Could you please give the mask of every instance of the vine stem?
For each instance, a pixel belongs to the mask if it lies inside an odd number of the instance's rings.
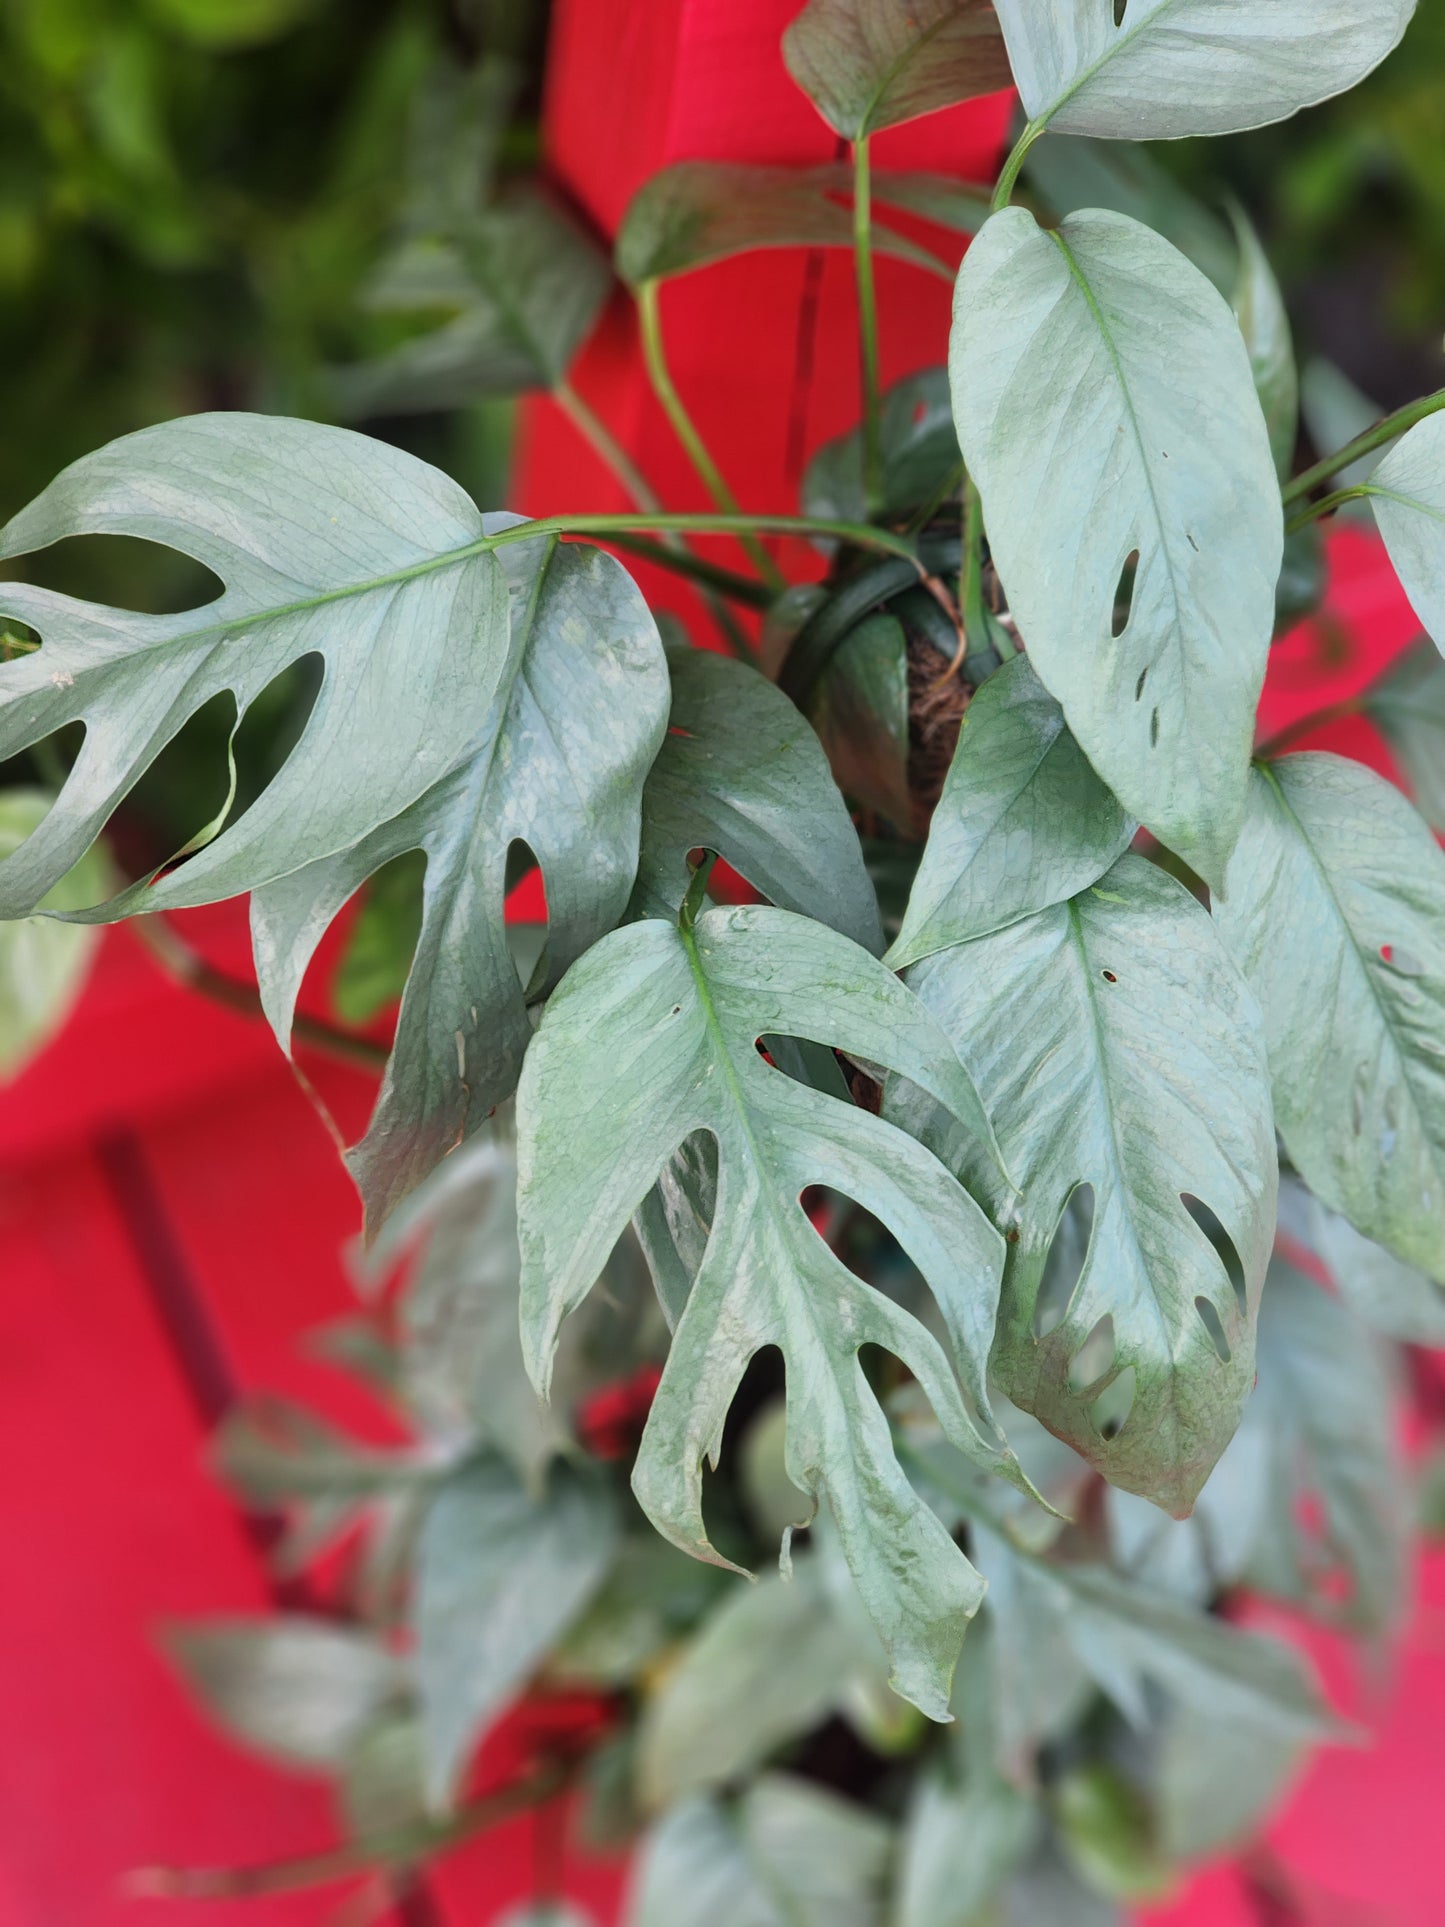
[[[682,548],[672,548],[646,536],[615,534],[610,538],[612,545],[745,606],[760,610],[768,608],[774,599],[774,592],[755,578],[736,573]]]
[[[1293,479],[1283,490],[1283,499],[1286,506],[1306,496],[1317,486],[1404,433],[1421,421],[1445,408],[1445,388],[1405,406],[1382,419],[1342,448]]]
[[[217,969],[176,934],[161,914],[151,913],[130,919],[129,926],[167,975],[182,986],[247,1017],[264,1019],[265,1013],[258,989]],[[292,1032],[299,1041],[373,1073],[383,1070],[391,1054],[387,1046],[351,1034],[317,1019],[296,1015]]]
[[[1045,130],[1046,123],[1030,121],[1024,128],[1004,163],[991,201],[991,215],[1000,212],[1009,205],[1025,159],[1033,144]]]
[[[742,517],[737,501],[687,411],[674,384],[666,358],[662,336],[658,281],[651,279],[640,283],[636,295],[644,361],[652,388],[686,454],[719,509],[738,526],[732,530],[753,561],[764,581],[776,591],[786,588],[787,582],[756,536],[761,522]]]
[[[625,515],[562,515],[525,521],[482,538],[439,559],[447,563],[516,542],[552,536],[669,533],[730,534],[741,538],[749,531],[829,538],[899,556],[914,564],[921,578],[927,574],[910,539],[870,524],[827,520],[800,516],[722,512],[712,513],[677,513]],[[438,565],[427,563],[383,580],[398,579]]]
[[[239,1868],[152,1868],[135,1871],[125,1882],[128,1893],[137,1897],[210,1899],[262,1896],[329,1884],[364,1874],[390,1862],[415,1861],[458,1844],[521,1811],[540,1805],[564,1787],[570,1775],[565,1768],[553,1766],[516,1782],[441,1821],[425,1822],[348,1842],[339,1847],[295,1859]]]
[[[661,500],[645,476],[607,425],[565,379],[551,391],[558,407],[625,489],[637,510],[652,513],[661,512]]]
[[[1285,529],[1286,535],[1294,534],[1311,522],[1320,519],[1353,500],[1368,498],[1377,492],[1366,483],[1362,483],[1332,492],[1314,503],[1307,503],[1295,514],[1287,520]]]
[[[853,143],[854,183],[853,232],[860,347],[863,418],[863,477],[865,502],[869,516],[877,516],[882,500],[881,394],[877,303],[871,228],[871,161],[869,136],[864,132]]]

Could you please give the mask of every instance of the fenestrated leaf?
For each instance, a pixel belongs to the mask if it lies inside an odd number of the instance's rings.
[[[933,367],[907,377],[886,390],[881,401],[879,424],[880,476],[880,515],[885,522],[906,516],[960,485],[962,462],[952,415],[947,369]],[[863,433],[856,427],[819,448],[810,461],[800,489],[803,513],[824,520],[866,520],[867,504],[863,476]]]
[[[561,1465],[553,1469],[545,1496],[531,1497],[500,1461],[482,1459],[450,1480],[428,1510],[417,1552],[415,1617],[417,1678],[420,1693],[428,1795],[435,1806],[447,1802],[473,1745],[601,1584],[615,1551],[618,1521],[609,1491]]]
[[[974,1086],[941,1031],[904,986],[863,950],[824,927],[774,908],[711,910],[690,930],[652,920],[615,932],[575,965],[549,1003],[526,1062],[518,1103],[524,1348],[534,1380],[545,1390],[561,1320],[589,1292],[608,1251],[677,1148],[697,1132],[716,1140],[719,1170],[716,1208],[699,1270],[690,1284],[633,1474],[634,1491],[658,1529],[686,1550],[713,1559],[701,1511],[702,1456],[716,1459],[731,1398],[751,1356],[776,1344],[787,1364],[787,1474],[801,1492],[830,1499],[851,1571],[889,1653],[895,1689],[935,1716],[943,1714],[958,1644],[981,1593],[967,1562],[899,1470],[883,1416],[857,1362],[859,1346],[876,1343],[906,1362],[960,1449],[1007,1470],[1007,1448],[969,1417],[945,1353],[916,1320],[856,1278],[818,1236],[799,1203],[806,1186],[823,1183],[853,1198],[888,1224],[930,1284],[942,1309],[959,1371],[985,1427],[991,1424],[983,1371],[994,1320],[1002,1241],[970,1198],[931,1156],[876,1117],[804,1088],[764,1062],[756,1047],[760,1036],[796,1037],[897,1068],[986,1135]]]
[[[1435,414],[1416,424],[1383,458],[1364,485],[1388,553],[1412,606],[1439,649],[1445,652],[1445,415]]]
[[[1029,1851],[1040,1824],[1035,1804],[1002,1781],[982,1780],[972,1785],[955,1785],[935,1772],[919,1780],[903,1822],[892,1927],[977,1927],[981,1910]]]
[[[1139,221],[1167,239],[1201,269],[1226,299],[1232,298],[1238,273],[1238,251],[1226,222],[1182,185],[1145,146],[1132,142],[1100,140],[1051,132],[1030,146],[1024,168],[1026,182],[1059,218],[1086,209],[1110,209]]]
[[[1346,1218],[1305,1193],[1309,1243],[1349,1307],[1372,1330],[1403,1342],[1437,1348],[1445,1347],[1445,1287],[1357,1231]]]
[[[986,934],[1077,894],[1104,874],[1129,846],[1135,828],[1073,740],[1057,703],[1041,685],[1026,657],[1020,654],[983,683],[969,705],[898,937],[888,954],[889,964],[899,969],[944,948]]]
[[[1382,60],[1402,37],[1416,0],[1381,0],[1362,8],[1357,0],[1276,0],[1243,9],[1230,0],[1130,0],[1122,10],[1104,0],[1053,0],[1045,7],[1028,0],[995,0],[1015,81],[1029,118],[1064,132],[1131,140],[1228,133],[1275,122],[1354,86]]]
[[[763,1776],[732,1809],[716,1799],[701,1797],[676,1804],[649,1835],[638,1861],[626,1915],[627,1927],[793,1927],[882,1927],[881,1887],[892,1837],[888,1825],[864,1808],[802,1780],[779,1774]]]
[[[503,915],[509,852],[520,841],[543,870],[549,921],[546,951],[527,989],[540,991],[622,916],[635,875],[643,782],[666,729],[667,667],[655,624],[632,580],[613,559],[592,548],[551,539],[517,543],[502,550],[515,596],[509,648],[490,708],[473,707],[466,755],[424,795],[353,846],[293,873],[252,897],[252,926],[259,981],[268,1016],[285,1046],[305,968],[332,919],[368,876],[404,852],[419,849],[428,857],[421,932],[402,1001],[393,1052],[367,1135],[348,1156],[374,1230],[401,1199],[513,1089],[531,1032],[526,996],[508,947]]]
[[[1238,271],[1231,293],[1233,309],[1244,337],[1277,473],[1286,477],[1291,466],[1299,419],[1299,382],[1288,315],[1278,281],[1253,227],[1241,208],[1234,206],[1231,210],[1238,246]]]
[[[0,925],[0,1080],[10,1079],[60,1029],[80,993],[98,939],[95,931],[39,916]],[[104,895],[109,883],[109,866],[103,850],[96,846],[40,901],[42,910],[61,911],[88,906]],[[0,860],[12,853],[41,824],[53,800],[47,791],[17,788],[0,792]]]
[[[1363,767],[1329,754],[1294,755],[1253,774],[1249,816],[1215,911],[1221,933],[1255,991],[1264,1014],[1276,1121],[1291,1161],[1315,1193],[1371,1238],[1433,1276],[1445,1277],[1445,853],[1397,789]]]
[[[884,1656],[865,1621],[859,1627],[833,1606],[821,1559],[806,1555],[794,1560],[790,1577],[774,1572],[726,1597],[668,1673],[644,1712],[639,1738],[639,1774],[643,1797],[655,1805],[745,1777],[782,1744],[802,1736],[844,1705],[858,1680],[881,1689],[886,1675]]]
[[[337,1768],[362,1733],[389,1703],[401,1698],[406,1674],[401,1662],[374,1636],[313,1617],[293,1615],[251,1620],[227,1620],[169,1630],[166,1647],[202,1701],[228,1731],[269,1758],[304,1767]]]
[[[446,233],[407,239],[380,268],[363,294],[367,306],[380,313],[451,313],[442,325],[416,335],[376,358],[331,372],[332,395],[341,412],[354,416],[455,408],[483,396],[557,388],[592,329],[613,283],[606,257],[594,239],[544,189],[529,183],[512,187],[494,203],[467,216]]]
[[[1409,1523],[1405,1506],[1406,1476],[1394,1436],[1392,1386],[1383,1348],[1341,1302],[1277,1257],[1269,1271],[1260,1318],[1258,1405],[1272,1460],[1264,1486],[1268,1509],[1250,1561],[1249,1582],[1258,1589],[1314,1608],[1325,1615],[1378,1634],[1397,1624],[1405,1602]]]
[[[1368,692],[1364,711],[1381,730],[1408,783],[1418,809],[1436,833],[1445,832],[1445,666],[1436,647],[1424,639],[1397,658],[1384,678]]]
[[[991,550],[1035,670],[1060,703],[1085,754],[1125,808],[1217,884],[1242,819],[1255,714],[1272,628],[1283,541],[1279,488],[1244,343],[1234,317],[1207,279],[1168,243],[1128,217],[1098,210],[1075,214],[1047,233],[1016,207],[993,217],[970,249],[959,277],[950,358],[955,414],[964,455],[981,491]],[[1128,562],[1138,556],[1126,613],[1118,607]]]
[[[21,847],[0,864],[0,916],[23,916],[83,855],[117,803],[191,714],[226,690],[243,711],[289,663],[319,653],[326,669],[307,727],[281,769],[244,815],[163,880],[124,891],[95,917],[213,901],[251,889],[354,844],[443,778],[467,749],[496,687],[507,649],[506,580],[499,559],[484,548],[485,520],[456,484],[412,456],[344,430],[299,421],[237,413],[195,416],[130,434],[73,464],[0,533],[0,558],[12,559],[81,533],[129,534],[184,551],[216,571],[226,592],[200,609],[159,617],[109,609],[16,581],[0,584],[0,610],[38,629],[43,647],[0,668],[0,756],[8,756],[78,719],[86,722],[85,740],[55,807]]]
[[[1126,856],[1094,887],[1003,932],[942,952],[911,968],[908,980],[964,1054],[997,1131],[1007,1166],[1023,1193],[1007,1266],[993,1366],[1002,1388],[1117,1484],[1185,1514],[1232,1435],[1253,1381],[1253,1320],[1275,1225],[1276,1167],[1264,1043],[1254,1002],[1202,909],[1181,885],[1139,857]],[[1041,1331],[1040,1295],[1051,1246],[1070,1197],[1081,1186],[1092,1187],[1092,1231],[1077,1285],[1053,1326]],[[931,1130],[927,1107],[904,1089],[890,1094],[890,1111],[914,1125],[978,1186],[990,1179],[962,1132]],[[1185,1206],[1188,1198],[1207,1205],[1232,1241],[1244,1272],[1238,1297],[1223,1260]],[[1133,1401],[1116,1434],[1106,1437],[1092,1408],[1126,1370],[1133,1374]],[[1105,1320],[1102,1338],[1097,1358],[1083,1348]]]
[[[632,905],[641,915],[674,916],[689,885],[688,852],[699,847],[717,852],[775,904],[826,922],[876,953],[883,945],[875,894],[864,865],[858,839],[815,733],[793,703],[753,668],[710,652],[684,648],[669,651],[672,694],[669,728],[645,784],[637,884]]]
[[[768,248],[853,246],[853,170],[840,164],[803,168],[720,161],[684,161],[652,174],[630,201],[616,243],[617,272],[632,286],[689,272],[741,253]],[[880,204],[900,206],[943,224],[972,232],[988,210],[976,191],[945,176],[879,174],[872,176],[872,199]],[[882,222],[871,227],[876,250],[937,273],[952,273],[935,255]]]
[[[1334,1732],[1334,1722],[1296,1651],[1278,1640],[1237,1628],[1206,1611],[1122,1579],[1104,1566],[1050,1561],[1020,1552],[990,1531],[975,1531],[980,1562],[992,1584],[1012,1565],[1015,1583],[1035,1597],[1035,1612],[1052,1614],[1096,1683],[1131,1723],[1146,1731],[1151,1723],[1150,1687],[1164,1693],[1170,1700],[1259,1731],[1297,1741],[1317,1740]]]
[[[1010,84],[1009,64],[991,0],[810,0],[783,34],[783,54],[790,74],[837,133],[852,140]]]

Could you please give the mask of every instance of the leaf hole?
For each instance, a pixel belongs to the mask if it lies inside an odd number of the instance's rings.
[[[676,724],[669,724],[667,731],[668,736],[689,740],[693,739],[695,733]]]
[[[1082,1393],[1098,1385],[1109,1373],[1115,1361],[1117,1346],[1113,1315],[1105,1312],[1079,1346],[1070,1363],[1068,1375],[1068,1385],[1071,1392]]]
[[[1380,947],[1380,959],[1398,975],[1409,978],[1415,978],[1425,975],[1425,966],[1418,956],[1406,949],[1392,944],[1385,944]]]
[[[380,868],[366,884],[331,981],[331,998],[338,1016],[349,1024],[366,1024],[399,999],[409,973],[421,928],[426,859],[420,849],[401,853]]]
[[[1116,973],[1108,969],[1102,969],[1101,974],[1104,981],[1112,985],[1117,984],[1118,980]]]
[[[1228,1365],[1232,1357],[1232,1351],[1223,1328],[1222,1320],[1215,1306],[1201,1294],[1195,1300],[1196,1311],[1221,1362]]]
[[[1140,552],[1136,547],[1126,558],[1122,566],[1114,598],[1111,632],[1116,639],[1124,633],[1131,615]]]
[[[1244,1265],[1232,1238],[1211,1208],[1196,1197],[1181,1193],[1181,1201],[1192,1220],[1204,1234],[1220,1259],[1230,1283],[1241,1317],[1248,1315],[1248,1290]]]
[[[54,591],[141,615],[172,615],[207,607],[224,593],[224,583],[206,565],[162,543],[127,535],[91,533],[65,537],[18,564],[25,580]]]
[[[1152,711],[1150,726],[1150,747],[1157,747],[1160,730],[1160,712],[1157,706]]]
[[[1146,664],[1140,673],[1136,683],[1135,702],[1141,702],[1149,673],[1149,665]]]
[[[537,857],[526,841],[515,839],[508,845],[504,882],[506,916],[505,933],[508,950],[521,987],[529,1002],[550,987],[547,969],[546,946],[548,932],[545,881]]]
[[[1101,1438],[1107,1441],[1115,1439],[1123,1429],[1131,1413],[1137,1389],[1134,1366],[1126,1366],[1090,1405],[1090,1416]]]
[[[1200,552],[1199,544],[1191,532],[1186,530],[1186,537],[1192,549],[1196,554]]]
[[[1086,1183],[1077,1186],[1066,1202],[1058,1220],[1043,1267],[1034,1307],[1033,1330],[1036,1340],[1044,1339],[1064,1321],[1073,1302],[1087,1259],[1094,1217],[1094,1190]]]
[[[1123,25],[1127,9],[1128,0],[1112,0],[1113,23],[1117,30]]]

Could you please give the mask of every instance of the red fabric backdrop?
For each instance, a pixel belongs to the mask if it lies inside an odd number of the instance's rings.
[[[296,1350],[298,1334],[348,1306],[339,1247],[356,1230],[356,1204],[325,1131],[259,1025],[170,987],[128,931],[109,932],[81,1007],[63,1036],[0,1099],[0,1218],[7,1275],[0,1301],[0,1460],[7,1468],[0,1657],[0,1927],[97,1927],[166,1919],[202,1927],[300,1927],[332,1918],[335,1893],[234,1903],[128,1900],[120,1880],[138,1864],[242,1862],[308,1852],[335,1837],[323,1792],[250,1761],[208,1729],[157,1655],[152,1634],[165,1619],[263,1608],[271,1595],[255,1539],[200,1464],[205,1429],[194,1386],[197,1358],[214,1383],[342,1399],[334,1374]],[[547,113],[548,152],[558,176],[604,230],[612,231],[634,186],[664,161],[700,156],[811,162],[834,155],[834,138],[787,81],[776,47],[795,0],[557,0]],[[856,368],[848,262],[784,254],[722,265],[666,290],[664,311],[675,376],[731,482],[751,506],[791,506],[803,453],[856,418]],[[1274,1830],[1277,1847],[1303,1878],[1369,1909],[1352,1917],[1419,1927],[1445,1919],[1445,1868],[1425,1854],[1440,1777],[1433,1764],[1445,1707],[1445,1567],[1430,1561],[1404,1675],[1378,1705],[1373,1750],[1324,1755]],[[1415,626],[1373,543],[1347,533],[1336,539],[1330,614],[1277,651],[1265,711],[1271,728],[1347,691],[1413,635]],[[619,306],[583,359],[578,384],[677,507],[703,501],[646,390],[627,317]],[[434,1882],[437,1917],[483,1927],[530,1890],[534,1823],[523,1819],[459,1853]],[[617,489],[561,417],[544,404],[530,410],[518,505],[548,511],[617,507]],[[983,177],[993,165],[1008,109],[1000,99],[884,135],[877,162]],[[942,356],[948,290],[893,263],[879,265],[885,371],[890,379]],[[1232,1927],[1254,1920],[1231,1873],[1206,1876],[1180,1907],[1151,1916],[1156,1927]],[[186,918],[188,938],[234,970],[244,969],[244,917],[234,904]],[[368,1080],[318,1059],[302,1059],[344,1125],[360,1124]],[[621,1872],[572,1866],[572,1888],[613,1920]],[[1310,1639],[1334,1691],[1354,1701],[1349,1658],[1332,1641]],[[1356,724],[1329,743],[1379,762],[1380,747]],[[688,610],[688,594],[665,582],[657,598]]]

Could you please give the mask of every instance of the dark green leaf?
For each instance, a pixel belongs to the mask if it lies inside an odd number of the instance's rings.
[[[1008,61],[990,0],[809,0],[783,35],[783,53],[789,72],[836,132],[852,140],[1010,84]]]
[[[1077,894],[1104,874],[1129,846],[1135,827],[1090,766],[1068,730],[1059,708],[1022,654],[990,676],[973,696],[929,834],[902,928],[887,960],[897,969],[952,945],[989,933]]]
[[[635,875],[643,782],[667,727],[667,668],[655,624],[627,572],[597,549],[553,540],[509,545],[503,552],[515,594],[510,645],[490,709],[474,706],[467,754],[438,783],[363,841],[280,880],[253,899],[253,932],[262,994],[275,1031],[285,1045],[305,969],[332,918],[367,877],[398,856],[419,848],[428,858],[422,926],[398,1021],[393,1053],[367,1135],[348,1156],[373,1230],[447,1152],[481,1126],[492,1109],[513,1091],[532,1025],[503,924],[508,862],[514,843],[526,845],[542,867],[549,916],[547,949],[528,989],[535,995],[622,916]]]
[[[910,376],[890,387],[882,397],[879,425],[880,460],[880,516],[886,523],[899,519],[947,494],[957,494],[962,464],[952,413],[947,369],[935,367]],[[802,512],[821,520],[866,521],[867,505],[863,480],[862,428],[855,428],[819,448],[808,465],[801,488]]]
[[[1263,1008],[1278,1129],[1292,1162],[1318,1197],[1409,1264],[1445,1279],[1445,857],[1421,819],[1393,787],[1361,766],[1333,755],[1293,755],[1252,775],[1250,813],[1216,910],[1221,933],[1249,980]]]
[[[772,902],[828,923],[875,953],[883,947],[875,894],[864,867],[858,839],[817,739],[805,718],[779,690],[750,667],[709,652],[685,649],[668,652],[672,691],[670,724],[644,789],[641,848],[633,907],[637,914],[675,916],[688,884],[687,853],[698,847],[717,852]]]
[[[908,779],[910,702],[906,638],[901,625],[894,616],[880,612],[861,621],[832,654],[809,699],[809,710],[839,787],[866,807],[879,812],[905,831],[912,829],[914,810]]]
[[[762,1060],[759,1037],[797,1037],[893,1066],[985,1131],[974,1087],[938,1027],[897,979],[848,939],[780,909],[711,910],[690,930],[650,921],[613,933],[577,964],[549,1003],[526,1063],[518,1109],[524,1345],[533,1379],[545,1390],[562,1318],[587,1295],[610,1248],[678,1147],[700,1131],[717,1140],[718,1199],[704,1258],[688,1292],[633,1474],[634,1489],[655,1525],[682,1548],[716,1560],[701,1518],[702,1457],[716,1458],[731,1398],[751,1356],[777,1344],[787,1365],[788,1475],[803,1493],[830,1498],[852,1573],[889,1652],[896,1689],[938,1717],[964,1627],[981,1594],[971,1569],[897,1467],[883,1416],[857,1362],[860,1345],[877,1344],[909,1365],[959,1448],[1005,1470],[1013,1463],[1001,1441],[969,1417],[953,1375],[956,1365],[986,1429],[990,1422],[984,1374],[1003,1243],[970,1198],[927,1153],[872,1115],[805,1089]],[[935,1291],[953,1345],[954,1365],[918,1322],[850,1273],[817,1234],[799,1204],[803,1190],[821,1182],[852,1196],[891,1227]]]
[[[1276,1167],[1264,1046],[1256,1008],[1206,914],[1183,887],[1141,858],[1126,855],[1094,888],[1001,932],[936,955],[911,969],[908,980],[967,1058],[1023,1197],[1009,1254],[994,1366],[1003,1389],[1115,1482],[1181,1514],[1188,1510],[1234,1431],[1253,1380],[1253,1322],[1274,1226]],[[1092,1187],[1092,1231],[1077,1285],[1064,1305],[1040,1304],[1046,1263],[1071,1194]],[[1185,1206],[1199,1199],[1224,1226],[1244,1269],[1238,1297],[1222,1258]],[[1132,1374],[1133,1401],[1112,1437],[1096,1403],[1124,1373]],[[988,1175],[961,1132],[936,1139],[946,1161],[983,1185]],[[902,1089],[889,1102],[906,1120],[928,1129],[928,1110]]]

